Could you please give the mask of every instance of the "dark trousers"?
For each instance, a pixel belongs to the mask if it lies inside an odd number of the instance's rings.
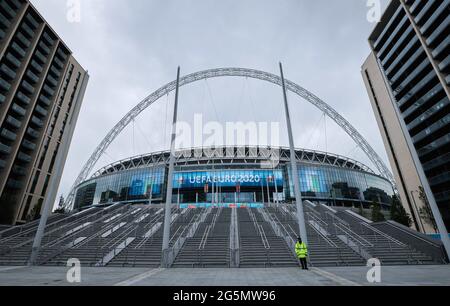
[[[299,258],[301,265],[303,270],[307,270],[308,269],[307,262],[307,258]]]

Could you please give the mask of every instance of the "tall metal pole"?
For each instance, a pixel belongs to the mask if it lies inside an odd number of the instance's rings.
[[[294,143],[289,107],[285,82],[282,63],[279,63],[282,82],[283,93],[285,109],[287,127],[289,139],[290,151],[291,168],[292,175],[291,179],[293,180],[295,196],[296,200],[297,214],[298,221],[301,240],[308,245],[308,242],[306,229],[304,215],[303,204],[302,200],[298,173]]]
[[[53,172],[49,182],[49,188],[43,204],[43,209],[37,232],[33,241],[32,250],[29,260],[28,265],[36,265],[40,250],[41,250],[41,245],[48,219],[49,215],[50,215],[54,204],[54,200],[59,187],[59,183],[63,172],[65,157],[67,156],[70,146],[70,139],[73,135],[76,124],[76,120],[73,118],[75,114],[79,113],[81,106],[81,99],[83,98],[86,88],[90,76],[86,75],[83,79],[81,88],[76,99],[76,108],[71,115],[70,119],[67,124],[65,132],[61,141],[61,147],[58,153],[55,161],[54,172]]]
[[[168,260],[170,236],[171,216],[172,203],[173,187],[173,179],[175,159],[175,152],[176,130],[178,110],[179,83],[180,79],[180,67],[178,67],[177,75],[176,90],[174,107],[173,122],[171,142],[171,149],[169,163],[169,168],[167,180],[166,205],[165,203],[164,233],[163,231],[162,257],[162,263],[163,267],[167,267],[169,263]]]

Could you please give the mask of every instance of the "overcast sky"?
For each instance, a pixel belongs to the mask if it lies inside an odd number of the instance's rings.
[[[67,18],[67,1],[55,0],[32,0],[32,2],[73,52],[75,57],[85,69],[89,70],[90,79],[58,194],[66,195],[82,167],[97,146],[113,126],[133,107],[158,88],[175,79],[177,65],[182,66],[182,74],[218,67],[241,67],[258,69],[278,74],[278,61],[284,62],[285,77],[311,91],[333,107],[357,128],[387,163],[387,157],[359,69],[369,53],[367,38],[374,26],[366,17],[368,10],[365,0],[117,0],[81,0],[81,23],[70,23]],[[180,92],[180,120],[191,121],[195,113],[203,113],[205,121],[280,121],[281,134],[285,134],[281,90],[273,85],[259,81],[234,78],[204,81],[187,86]],[[96,166],[95,170],[122,158],[168,148],[173,95],[161,100],[145,112],[119,136]],[[346,134],[329,119],[324,120],[320,111],[301,99],[290,95],[296,146],[346,155],[374,167]],[[286,137],[281,137],[281,144],[286,145]],[[384,0],[380,3],[385,6],[388,0]]]

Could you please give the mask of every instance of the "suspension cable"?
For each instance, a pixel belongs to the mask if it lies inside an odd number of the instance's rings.
[[[140,125],[139,126],[139,122],[136,120],[135,122],[139,132],[140,132],[145,140],[151,149],[152,145],[151,142],[148,138],[147,136],[143,131]]]
[[[164,149],[166,149],[167,141],[167,116],[168,112],[169,96],[169,92],[166,96],[166,102],[165,115],[164,120],[165,118],[164,125]]]
[[[323,115],[324,115],[324,124],[325,140],[325,152],[328,153],[328,146],[327,131],[327,120],[325,112]]]
[[[213,107],[213,108],[216,118],[217,121],[220,122],[218,114],[214,100],[211,89],[210,87],[207,79],[205,79],[205,81],[210,98],[211,103]]]

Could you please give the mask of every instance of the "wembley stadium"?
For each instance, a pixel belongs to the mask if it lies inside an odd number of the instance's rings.
[[[377,258],[382,265],[440,264],[448,261],[442,243],[392,220],[375,222],[360,214],[361,208],[375,208],[375,202],[387,211],[396,195],[393,175],[380,157],[359,132],[332,107],[304,88],[288,80],[267,72],[241,68],[219,68],[190,74],[165,85],[140,102],[116,124],[99,144],[81,170],[61,210],[43,215],[43,219],[0,231],[0,265],[19,266],[26,264],[60,266],[75,258],[84,266],[105,267],[223,267],[236,268],[259,267],[298,267],[299,259],[295,251],[298,236],[307,242],[309,251],[308,261],[313,266],[365,266],[370,259]],[[261,80],[284,87],[286,109],[287,105],[286,91],[290,91],[313,105],[338,124],[367,156],[373,165],[375,171],[363,164],[350,158],[329,153],[295,148],[290,138],[290,149],[275,147],[230,147],[196,148],[159,152],[127,158],[92,172],[96,164],[113,142],[136,117],[162,97],[183,86],[199,81],[219,77],[241,77]],[[48,200],[43,210],[50,209],[52,203]],[[56,194],[55,184],[50,184],[50,189]],[[174,118],[176,123],[177,106],[175,101]],[[171,148],[175,148],[173,132]]]
[[[246,205],[253,207],[260,207],[267,203],[289,203],[295,201],[291,174],[289,150],[284,148],[269,148],[243,147],[227,148],[218,148],[181,150],[177,157],[173,179],[173,196],[172,203],[176,203],[182,208],[209,207],[213,205],[227,207]],[[390,181],[376,174],[367,166],[349,158],[328,153],[306,150],[296,150],[302,198],[332,206],[359,207],[368,207],[375,202],[387,209],[390,205],[394,191]],[[166,201],[167,172],[170,152],[166,151],[125,159],[100,169],[89,179],[77,186],[73,209],[78,210],[94,206],[112,205],[119,202],[141,204],[160,204]],[[273,162],[274,167],[267,167],[267,156],[266,152],[276,152],[276,166]]]

